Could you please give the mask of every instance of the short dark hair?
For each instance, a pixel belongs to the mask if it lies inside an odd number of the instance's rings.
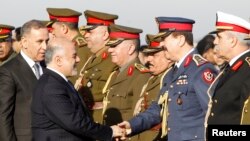
[[[32,29],[35,29],[48,28],[44,25],[45,24],[38,20],[31,20],[27,22],[21,27],[21,36],[22,38],[25,34],[29,34]]]
[[[205,36],[198,42],[198,43],[196,47],[199,54],[202,55],[210,49],[213,49],[215,45],[214,45],[213,41],[214,42],[215,37],[213,35],[209,34]]]
[[[186,41],[189,45],[193,46],[193,33],[191,32],[187,32],[183,31],[185,32],[181,31],[183,32],[179,31],[175,31],[177,32],[174,32],[171,34],[175,37],[181,35],[183,35],[185,37]]]

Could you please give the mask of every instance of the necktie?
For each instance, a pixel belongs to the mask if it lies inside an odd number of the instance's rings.
[[[173,70],[173,74],[177,74],[175,73],[179,70],[178,69],[177,65],[174,65]]]
[[[40,69],[38,68],[40,68],[39,64],[35,63],[33,67],[34,67],[36,78],[39,79],[40,77]]]

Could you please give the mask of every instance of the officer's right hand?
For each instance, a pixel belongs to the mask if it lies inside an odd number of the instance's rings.
[[[120,123],[117,125],[121,128],[125,128],[126,130],[126,135],[127,135],[131,134],[132,130],[131,129],[130,123],[128,121],[124,121]]]

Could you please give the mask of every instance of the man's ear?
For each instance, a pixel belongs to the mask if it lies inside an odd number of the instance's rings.
[[[109,33],[106,29],[103,33],[103,40],[105,41],[109,40]]]
[[[239,42],[238,38],[237,38],[234,36],[230,38],[229,41],[230,44],[233,49]]]
[[[22,48],[27,49],[28,43],[26,42],[28,42],[26,37],[21,37]]]
[[[184,35],[180,35],[177,37],[179,41],[178,42],[178,46],[182,47],[183,46],[184,46],[186,42],[184,41],[186,40]]]
[[[133,54],[136,50],[136,46],[134,44],[130,43],[129,46],[129,52],[128,50],[129,55]]]
[[[63,62],[62,59],[62,57],[60,56],[55,56],[54,58],[57,66],[61,67]]]
[[[67,34],[69,30],[68,28],[69,27],[64,24],[62,24],[61,27],[63,34]]]

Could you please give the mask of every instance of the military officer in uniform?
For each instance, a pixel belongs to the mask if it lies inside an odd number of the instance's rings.
[[[103,103],[102,103],[104,96],[102,93],[102,90],[109,76],[114,70],[117,66],[113,63],[112,63],[110,54],[108,52],[108,46],[105,45],[109,39],[108,26],[114,23],[118,16],[116,15],[101,12],[86,10],[84,13],[88,24],[80,29],[85,31],[84,36],[87,42],[87,46],[93,54],[83,66],[81,69],[80,74],[75,84],[75,87],[83,97],[89,108],[90,108],[93,115],[94,121],[99,122],[97,123],[102,123],[102,115]]]
[[[142,53],[144,53],[145,57],[144,59],[147,67],[148,67],[149,71],[151,74],[151,76],[145,85],[144,85],[142,90],[140,94],[134,110],[134,116],[138,115],[141,112],[145,111],[151,104],[151,103],[156,101],[158,97],[158,94],[162,86],[162,80],[164,77],[168,72],[173,64],[173,60],[172,62],[171,60],[166,58],[165,54],[162,47],[160,46],[160,42],[159,38],[155,40],[155,35],[147,34],[146,36],[146,40],[148,45],[144,48],[143,47]],[[158,140],[162,140],[159,135],[159,131],[161,127],[161,124],[159,124],[154,127],[138,135],[138,136],[137,140],[144,141],[149,140],[147,141]],[[144,72],[144,68],[140,71]]]
[[[78,26],[79,18],[80,15],[82,15],[81,13],[71,9],[65,8],[47,8],[47,12],[48,12],[51,23],[52,31],[52,33],[55,38],[58,37],[64,37],[75,42],[75,43],[77,47],[77,53],[81,59],[77,67],[78,72],[80,72],[80,70],[85,63],[86,63],[87,59],[91,56],[91,52],[89,50],[86,46],[86,42],[82,35],[80,34]],[[75,82],[78,77],[79,76],[73,76],[68,79],[73,83],[75,83]]]
[[[241,124],[250,124],[250,91],[247,99],[248,100],[245,100],[242,112],[241,120]],[[244,85],[244,90],[247,91],[249,90],[250,86],[250,81],[248,78],[248,82],[247,83],[245,83],[249,85]],[[245,40],[250,40],[250,35],[246,37]],[[248,59],[249,61],[247,62],[250,62],[250,59]]]
[[[208,125],[217,124],[240,124],[241,122],[242,115],[244,103],[249,96],[250,87],[244,87],[249,84],[250,74],[250,62],[249,41],[244,39],[249,33],[250,27],[250,23],[243,19],[239,17],[233,15],[218,11],[217,13],[216,30],[212,33],[216,33],[216,37],[214,43],[216,46],[216,53],[224,58],[229,64],[224,70],[212,86],[209,92],[211,96],[211,101],[209,105],[210,109],[208,111],[207,115],[208,119],[207,123]]]
[[[11,59],[16,56],[16,53],[13,51],[12,46],[12,36],[11,31],[15,29],[13,26],[0,24],[0,66],[7,62]]]
[[[192,27],[195,22],[194,20],[178,17],[158,17],[156,20],[159,26],[159,32],[156,37],[162,39],[161,43],[165,51],[166,57],[177,63],[174,66],[164,78],[163,82],[163,86],[160,92],[158,103],[154,102],[147,110],[127,122],[123,122],[118,126],[124,126],[132,131],[132,135],[138,133],[155,125],[162,121],[162,136],[168,133],[168,141],[182,141],[187,140],[204,141],[204,134],[205,132],[204,121],[208,106],[209,98],[207,91],[210,85],[213,81],[216,75],[216,71],[213,65],[209,63],[203,58],[197,54],[197,50],[193,46],[193,40]],[[166,130],[166,122],[168,127]]]
[[[110,33],[110,41],[105,45],[109,46],[108,52],[110,53],[112,58],[112,62],[119,66],[119,69],[111,73],[103,90],[103,94],[105,94],[103,111],[104,113],[104,124],[109,125],[117,124],[124,120],[127,120],[133,116],[133,111],[135,104],[137,101],[136,99],[140,93],[143,85],[145,84],[149,77],[149,73],[142,73],[136,68],[136,64],[140,63],[138,57],[138,48],[140,45],[140,38],[139,34],[143,31],[140,29],[134,28],[118,25],[110,25],[109,29]]]

